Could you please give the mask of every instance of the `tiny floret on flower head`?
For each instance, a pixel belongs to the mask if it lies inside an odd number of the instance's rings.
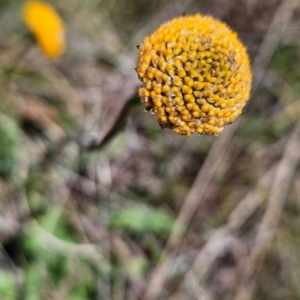
[[[241,114],[250,94],[252,77],[247,50],[238,38],[236,33],[230,29],[222,22],[211,17],[197,14],[193,16],[181,16],[162,25],[138,46],[139,59],[136,70],[138,76],[145,86],[138,90],[139,96],[147,111],[151,111],[156,114],[158,122],[162,128],[170,128],[179,134],[189,136],[194,133],[210,135],[217,135],[223,131],[224,126],[231,123]]]
[[[65,48],[65,29],[64,24],[62,20],[55,10],[48,4],[42,1],[30,1],[25,4],[23,11],[23,19],[25,23],[29,28],[34,35],[36,39],[38,44],[45,55],[50,58],[53,59],[59,56],[64,52]]]

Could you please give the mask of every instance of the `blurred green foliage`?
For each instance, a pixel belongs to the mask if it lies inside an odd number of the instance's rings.
[[[91,267],[91,263],[87,260],[65,255],[47,247],[40,233],[38,235],[35,227],[29,226],[24,234],[22,246],[27,263],[24,267],[24,285],[23,289],[24,299],[28,300],[35,299],[44,299],[48,296],[53,297],[65,297],[66,300],[81,299],[96,299],[96,281],[100,278],[99,273],[96,268]],[[76,242],[69,233],[64,222],[60,222],[56,223],[57,219],[57,212],[49,212],[41,222],[43,230],[47,230],[47,227],[51,228],[55,222],[55,228],[53,232],[46,233],[53,235],[56,240],[67,241],[75,244]]]
[[[110,224],[113,229],[126,229],[133,232],[138,233],[142,233],[145,231],[156,233],[169,233],[173,226],[175,221],[175,219],[169,215],[163,212],[145,207],[130,207],[118,211],[111,217]]]
[[[17,161],[16,154],[18,150],[18,126],[15,121],[11,118],[1,113],[0,118],[0,146],[1,144],[0,151],[0,176],[4,179],[8,179],[12,174]]]
[[[9,273],[11,272],[0,271],[0,290],[1,300],[14,300],[18,299],[18,291],[17,291],[15,279],[13,274]]]

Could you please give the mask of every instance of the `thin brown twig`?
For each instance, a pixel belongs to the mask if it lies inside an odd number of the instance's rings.
[[[136,105],[139,103],[136,96],[134,94],[129,100],[125,102],[119,113],[117,117],[114,121],[111,126],[107,131],[104,136],[100,136],[100,135],[87,141],[82,140],[79,140],[80,148],[81,146],[81,151],[86,151],[99,150],[101,149],[117,135],[120,131],[124,129],[127,119],[131,109]]]

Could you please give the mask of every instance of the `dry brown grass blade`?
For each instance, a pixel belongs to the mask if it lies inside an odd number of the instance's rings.
[[[298,122],[290,136],[288,141],[282,158],[277,168],[269,197],[268,205],[258,230],[254,245],[245,265],[243,268],[244,272],[242,280],[242,284],[236,296],[235,300],[241,300],[252,299],[254,283],[251,284],[251,278],[262,261],[264,250],[276,233],[276,229],[281,215],[283,206],[292,180],[297,166],[300,159],[300,122]]]
[[[230,215],[228,223],[214,232],[210,237],[206,244],[197,256],[190,270],[186,275],[183,281],[187,289],[192,282],[195,287],[195,280],[199,286],[199,284],[215,260],[222,252],[228,244],[232,242],[234,232],[240,228],[263,201],[272,183],[275,167],[273,166],[262,176],[255,189],[250,191],[239,204]]]
[[[273,165],[260,179],[255,189],[251,190],[240,202],[235,209],[229,214],[227,226],[231,233],[232,231],[240,229],[247,220],[261,204],[267,195],[269,191],[274,175],[275,170],[277,165]]]

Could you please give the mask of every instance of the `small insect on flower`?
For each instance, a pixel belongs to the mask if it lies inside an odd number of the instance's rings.
[[[245,47],[238,38],[236,33],[228,28],[226,24],[211,17],[197,14],[193,16],[181,16],[162,25],[153,33],[144,39],[138,47],[139,59],[136,70],[139,78],[144,84],[138,91],[139,96],[146,109],[155,113],[159,124],[163,128],[170,128],[179,134],[189,136],[194,133],[209,135],[217,135],[221,133],[225,125],[230,124],[240,115],[250,95],[252,79],[249,58]]]
[[[54,9],[54,8],[45,2],[41,1],[30,1],[25,4],[23,11],[23,19],[25,23],[29,28],[35,37],[38,44],[45,55],[51,59],[54,59],[61,55],[65,50],[66,46],[65,39],[65,29],[63,21]]]

